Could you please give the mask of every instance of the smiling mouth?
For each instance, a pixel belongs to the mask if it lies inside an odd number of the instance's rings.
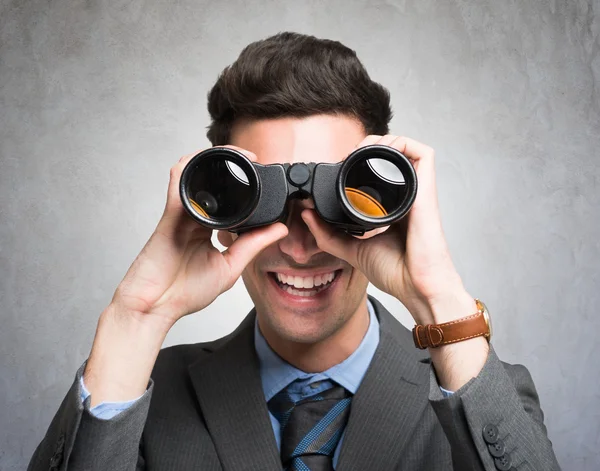
[[[321,275],[304,277],[296,276],[289,276],[284,274],[273,272],[268,273],[280,289],[291,295],[303,297],[312,297],[330,288],[342,272],[342,269]]]

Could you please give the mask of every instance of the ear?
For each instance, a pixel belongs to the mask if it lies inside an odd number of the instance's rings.
[[[237,235],[226,230],[221,230],[217,231],[217,237],[220,244],[227,248],[231,246],[233,242],[237,237]]]

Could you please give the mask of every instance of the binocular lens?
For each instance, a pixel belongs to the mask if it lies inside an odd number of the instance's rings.
[[[221,155],[214,155],[201,159],[193,169],[190,175],[186,189],[188,198],[193,209],[201,216],[216,224],[234,219],[247,212],[253,200],[253,190],[249,176],[237,163]]]
[[[242,153],[236,150],[218,146],[202,151],[189,161],[182,173],[179,190],[183,206],[193,219],[206,227],[219,230],[232,230],[239,233],[279,221],[285,222],[287,215],[286,206],[291,199],[312,197],[319,216],[326,221],[340,228],[353,233],[363,233],[367,230],[388,225],[401,218],[408,212],[416,196],[417,186],[416,173],[410,161],[401,152],[386,146],[373,145],[354,150],[344,161],[335,164],[325,163],[303,163],[262,165],[251,161]]]
[[[351,206],[360,213],[371,218],[383,218],[399,209],[407,197],[407,188],[405,178],[401,170],[395,163],[383,158],[371,158],[357,161],[348,171],[344,187],[346,196]]]

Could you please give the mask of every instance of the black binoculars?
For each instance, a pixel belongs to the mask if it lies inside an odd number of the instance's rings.
[[[192,158],[183,171],[180,182],[180,195],[183,205],[192,218],[205,227],[239,233],[254,228],[278,222],[286,222],[289,200],[295,198],[312,198],[318,215],[328,223],[351,234],[362,235],[366,231],[389,225],[407,214],[416,198],[417,186],[416,173],[410,161],[400,152],[388,146],[372,145],[355,150],[344,160],[338,163],[289,163],[264,165],[252,162],[238,151],[223,147],[214,147],[201,152]]]

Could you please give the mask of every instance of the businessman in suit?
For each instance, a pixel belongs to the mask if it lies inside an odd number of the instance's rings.
[[[419,142],[389,133],[391,114],[388,91],[370,79],[354,52],[340,43],[292,33],[282,33],[247,46],[236,61],[220,75],[207,100],[212,121],[207,134],[213,145],[234,147],[256,162],[339,162],[355,149],[375,143],[395,148],[410,158],[419,179],[418,194],[408,217],[363,239],[335,230],[317,216],[311,199],[290,201],[287,220],[237,235],[224,231],[217,236],[227,249],[222,253],[211,244],[211,231],[197,224],[184,212],[177,187],[184,167],[195,154],[184,157],[172,168],[165,210],[153,235],[132,265],[99,320],[93,346],[30,463],[29,470],[314,470],[559,470],[547,433],[535,387],[526,368],[501,362],[492,348],[486,306],[467,293],[450,257],[440,221],[434,171],[434,150]],[[213,342],[160,349],[166,334],[179,318],[206,308],[218,296],[229,289],[241,275],[255,307],[233,333]],[[415,319],[416,327],[412,334],[365,291],[369,282],[400,300]]]

